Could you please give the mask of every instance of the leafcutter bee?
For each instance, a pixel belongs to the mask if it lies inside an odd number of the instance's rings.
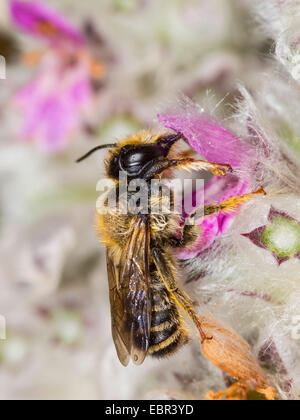
[[[147,354],[159,358],[171,355],[188,341],[189,335],[181,314],[186,314],[194,323],[202,341],[208,339],[201,327],[201,323],[191,300],[178,284],[179,270],[173,249],[191,244],[196,240],[199,234],[198,226],[194,224],[180,224],[180,219],[177,214],[169,213],[157,215],[151,212],[151,196],[147,211],[142,213],[130,212],[130,206],[126,214],[118,206],[108,209],[107,198],[114,193],[120,200],[120,172],[125,173],[127,181],[141,179],[148,184],[154,179],[166,176],[166,171],[174,169],[195,170],[206,169],[218,176],[224,176],[232,169],[229,165],[209,162],[188,157],[184,152],[176,152],[176,143],[184,137],[179,133],[171,134],[159,134],[147,131],[143,131],[116,143],[96,147],[77,161],[80,162],[101,148],[110,149],[105,163],[107,177],[113,181],[112,186],[97,211],[96,224],[102,241],[106,247],[108,280],[109,284],[112,326],[112,334],[118,356],[122,364],[126,366],[131,358],[135,364],[142,364]],[[231,198],[220,204],[203,206],[203,216],[234,209],[243,202],[253,198],[254,194],[263,193],[262,189],[255,192]],[[128,203],[132,194],[128,192]],[[160,200],[165,199],[162,193]]]

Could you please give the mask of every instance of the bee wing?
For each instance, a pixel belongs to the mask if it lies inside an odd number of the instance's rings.
[[[132,220],[130,228],[129,239],[122,253],[119,263],[116,264],[114,258],[107,251],[108,278],[109,276],[111,310],[112,324],[112,333],[119,358],[122,364],[126,366],[131,358],[135,364],[141,364],[144,360],[148,350],[151,325],[151,290],[149,284],[149,261],[150,239],[149,222],[146,216],[141,216],[137,215]]]
[[[127,366],[130,359],[130,355],[128,349],[129,335],[122,329],[124,309],[122,300],[117,289],[117,269],[114,263],[113,259],[107,249],[107,269],[109,284],[110,301],[111,309],[112,335],[120,362],[125,366]]]

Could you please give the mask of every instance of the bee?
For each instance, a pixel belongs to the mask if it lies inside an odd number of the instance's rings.
[[[153,214],[150,195],[148,212],[131,212],[129,207],[125,215],[118,207],[108,208],[107,197],[117,190],[117,199],[121,198],[119,192],[120,185],[119,172],[125,172],[127,181],[141,179],[148,183],[152,180],[169,176],[169,171],[174,169],[191,170],[210,170],[213,175],[224,176],[233,169],[227,164],[214,163],[187,157],[187,153],[177,150],[176,144],[180,139],[185,140],[181,133],[155,133],[145,130],[135,135],[128,137],[115,143],[99,146],[93,149],[76,162],[80,162],[98,150],[104,148],[108,148],[108,155],[105,161],[106,175],[112,181],[112,185],[97,211],[96,218],[96,226],[102,242],[106,246],[107,266],[111,311],[112,335],[120,362],[126,367],[131,360],[137,365],[141,364],[147,355],[159,358],[170,356],[181,348],[190,339],[183,315],[191,319],[199,334],[202,342],[208,339],[201,327],[201,322],[190,298],[179,286],[180,271],[174,252],[174,248],[183,248],[193,243],[200,235],[198,224],[180,224],[181,218],[174,213]],[[232,211],[238,205],[265,191],[261,189],[252,193],[231,198],[219,204],[205,205],[203,209],[204,216],[215,214],[221,211]],[[159,200],[164,200],[164,192],[159,195]],[[132,194],[128,192],[128,203]],[[174,200],[173,192],[170,201]]]

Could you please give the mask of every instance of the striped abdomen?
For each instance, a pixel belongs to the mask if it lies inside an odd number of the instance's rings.
[[[170,355],[179,349],[184,344],[188,341],[188,336],[184,327],[175,302],[170,294],[164,286],[159,284],[155,284],[152,289],[152,319],[150,339],[150,344],[148,352],[151,355],[155,357],[164,357]]]

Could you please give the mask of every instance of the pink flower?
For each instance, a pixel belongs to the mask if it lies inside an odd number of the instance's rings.
[[[28,33],[34,36],[43,38],[52,43],[60,43],[69,42],[73,44],[83,44],[85,41],[84,35],[70,24],[67,19],[57,13],[47,6],[39,2],[35,1],[11,0],[10,3],[10,8],[11,16],[15,24]]]
[[[253,169],[257,163],[257,155],[254,147],[247,143],[227,129],[221,126],[214,118],[198,109],[195,105],[190,104],[181,109],[164,113],[158,115],[158,119],[167,128],[183,134],[185,138],[192,148],[206,159],[212,162],[230,164],[234,170],[234,174],[230,174],[223,178],[215,177],[208,182],[204,190],[204,204],[217,204],[225,200],[234,196],[250,192],[251,188],[250,182]],[[197,221],[201,228],[201,234],[196,243],[182,251],[178,251],[179,258],[184,259],[188,259],[196,256],[210,246],[218,236],[226,232],[231,225],[237,212],[226,214],[221,213],[203,218]]]
[[[23,123],[20,134],[21,138],[35,141],[44,150],[50,152],[59,150],[65,147],[71,134],[81,126],[84,113],[88,111],[93,98],[93,92],[91,82],[91,65],[93,60],[88,49],[84,34],[75,28],[63,17],[42,4],[37,2],[26,2],[18,0],[11,0],[10,5],[11,16],[15,24],[32,35],[47,41],[49,45],[41,60],[36,76],[30,83],[19,91],[16,96],[16,102],[22,111]],[[101,64],[98,63],[98,77],[102,77]]]

